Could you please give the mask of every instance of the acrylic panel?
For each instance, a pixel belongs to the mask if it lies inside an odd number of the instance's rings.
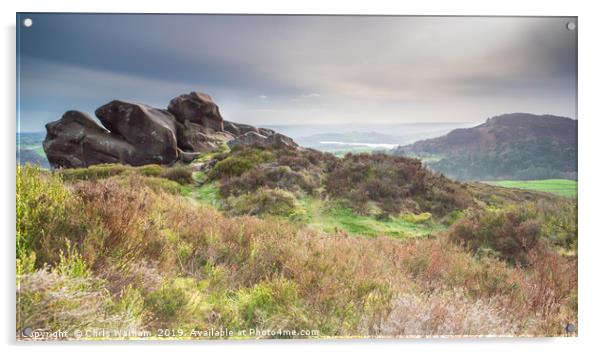
[[[514,336],[577,336],[577,17],[502,17],[33,13],[17,13],[17,103],[16,336],[18,340],[301,339]]]

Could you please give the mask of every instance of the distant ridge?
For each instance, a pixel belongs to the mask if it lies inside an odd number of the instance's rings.
[[[394,149],[394,154],[420,157],[433,169],[453,178],[464,180],[533,179],[552,178],[565,178],[574,179],[577,175],[577,120],[553,115],[537,115],[526,113],[511,113],[488,118],[485,123],[472,128],[456,129],[444,136],[420,141]]]

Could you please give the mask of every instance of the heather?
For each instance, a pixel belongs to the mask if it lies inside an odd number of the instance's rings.
[[[576,230],[571,218],[557,219],[575,204],[527,204],[513,202],[508,198],[497,200],[495,207],[477,198],[450,221],[451,228],[439,227],[420,237],[392,236],[378,232],[366,236],[337,227],[330,230],[310,226],[313,215],[304,198],[330,194],[319,187],[310,194],[295,182],[272,187],[261,183],[247,191],[226,196],[227,207],[216,207],[186,193],[217,182],[202,178],[183,186],[166,178],[169,174],[146,174],[134,169],[97,178],[69,178],[63,173],[25,165],[17,170],[17,328],[34,325],[53,330],[69,328],[90,329],[107,327],[150,331],[156,337],[158,328],[179,328],[187,333],[211,329],[315,329],[318,337],[460,335],[561,335],[565,324],[577,322]],[[454,205],[454,198],[430,198],[421,193],[416,212],[393,215],[411,224],[428,225],[449,205]],[[310,171],[322,171],[320,187],[338,165],[308,158]],[[255,160],[258,167],[279,161],[292,169],[306,163],[277,156]],[[221,190],[203,194],[222,200]],[[250,169],[237,176],[222,177],[217,183],[244,176]],[[245,209],[245,205],[265,206],[262,211]],[[351,215],[380,220],[351,210]],[[269,191],[276,192],[278,197],[262,196]],[[292,202],[281,205],[281,197]]]

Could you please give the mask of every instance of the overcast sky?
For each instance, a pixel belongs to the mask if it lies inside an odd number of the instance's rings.
[[[225,119],[254,124],[307,124],[437,122],[479,122],[498,114],[513,112],[546,113],[576,118],[576,59],[577,31],[567,31],[567,18],[368,17],[326,16],[90,15],[76,14],[30,14],[19,17],[33,19],[33,27],[19,27],[20,131],[43,131],[45,123],[58,119],[65,110],[78,109],[92,114],[95,108],[115,98],[145,103],[164,108],[172,97],[195,90],[209,93],[219,106]]]

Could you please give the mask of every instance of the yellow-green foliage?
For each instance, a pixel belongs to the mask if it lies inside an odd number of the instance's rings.
[[[69,227],[69,213],[74,204],[69,191],[59,175],[47,172],[39,167],[32,165],[25,166],[17,166],[16,207],[16,237],[17,271],[30,270],[34,261],[39,267],[45,262],[56,261],[64,233],[71,231]]]
[[[213,169],[212,169],[208,175],[208,179],[217,179],[227,177],[239,176],[251,169],[259,164],[275,160],[277,158],[272,151],[256,148],[248,148],[246,149],[235,149],[231,155],[217,162]]]
[[[159,177],[175,181],[181,184],[189,184],[193,182],[192,175],[192,170],[190,166],[177,165],[169,167],[160,166],[155,164],[151,164],[137,167],[128,166],[119,164],[100,164],[91,166],[84,168],[62,169],[57,172],[67,181],[78,180],[97,180],[119,175],[139,174],[148,177]]]
[[[97,179],[104,178],[121,174],[131,169],[127,166],[119,164],[100,164],[98,165],[94,165],[84,168],[62,169],[61,174],[65,180],[93,180]]]
[[[204,326],[203,319],[208,309],[204,301],[203,295],[199,290],[198,284],[194,279],[188,278],[174,278],[165,282],[159,289],[149,294],[146,300],[146,305],[153,315],[151,322],[157,328],[172,328],[187,329]]]
[[[45,267],[36,271],[18,274],[17,283],[17,330],[21,331],[25,328],[42,328],[50,332],[79,330],[85,333],[89,330],[104,328],[115,330],[138,330],[141,326],[143,309],[140,295],[137,290],[129,286],[123,289],[118,300],[113,298],[110,293],[105,287],[105,281],[94,276],[81,255],[67,243],[65,251],[61,250],[59,263],[50,270]]]
[[[432,214],[427,212],[423,212],[425,213],[416,214],[410,213],[404,213],[401,219],[407,222],[421,224],[426,223],[432,220]]]
[[[136,168],[136,172],[137,171],[144,176],[151,177],[158,177],[162,175],[163,169],[160,165],[152,164],[148,164],[150,165],[146,165]]]
[[[293,329],[303,329],[308,328],[309,321],[305,312],[301,304],[296,283],[286,279],[278,278],[273,280],[261,282],[255,285],[251,288],[242,289],[237,292],[235,301],[237,305],[241,322],[239,326],[242,328],[270,328]]]
[[[295,197],[291,192],[280,189],[274,189],[262,188],[254,192],[244,194],[238,197],[231,197],[227,199],[228,208],[234,215],[265,215],[265,214],[288,217],[300,210]]]
[[[168,168],[164,168],[160,175],[162,177],[179,183],[183,185],[193,183],[192,173],[192,169],[190,166],[178,165],[180,166],[175,166]]]

